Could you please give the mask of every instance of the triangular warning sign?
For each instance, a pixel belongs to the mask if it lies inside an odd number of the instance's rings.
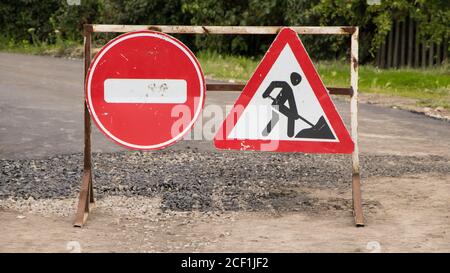
[[[286,152],[326,153],[353,153],[354,144],[325,87],[313,65],[303,45],[296,32],[289,28],[283,28],[277,36],[266,54],[240,95],[234,106],[215,136],[215,146],[220,149],[251,150]]]

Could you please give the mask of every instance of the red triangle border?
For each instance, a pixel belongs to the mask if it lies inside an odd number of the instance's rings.
[[[217,149],[238,150],[251,150],[262,151],[285,152],[324,153],[352,153],[354,149],[354,144],[324,85],[317,72],[297,33],[293,30],[289,28],[283,28],[279,33],[241,93],[234,106],[215,135],[214,142]],[[243,112],[243,109],[248,105],[264,79],[277,59],[286,44],[289,44],[300,66],[308,80],[325,114],[339,141],[338,142],[316,141],[286,140],[272,141],[268,140],[242,139],[228,139],[226,138],[234,127]]]

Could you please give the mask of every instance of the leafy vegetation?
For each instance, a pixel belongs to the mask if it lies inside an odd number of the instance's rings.
[[[82,42],[82,26],[86,23],[127,24],[181,24],[220,25],[355,25],[360,27],[360,59],[363,64],[373,61],[374,54],[390,30],[394,19],[414,18],[420,26],[420,39],[429,42],[439,42],[449,38],[450,30],[448,23],[450,16],[450,2],[446,0],[383,0],[380,5],[368,6],[366,0],[247,0],[240,1],[231,0],[80,0],[82,5],[69,5],[67,0],[1,0],[0,5],[0,27],[4,40],[16,43],[39,43],[56,44],[58,39]],[[226,54],[235,54],[251,56],[263,54],[274,37],[267,36],[239,36],[227,35],[185,36],[180,38],[194,51],[210,50]],[[331,36],[302,36],[305,46],[315,49],[315,54],[318,59],[338,59],[346,55],[348,38]],[[106,40],[112,37],[106,35],[96,35]]]

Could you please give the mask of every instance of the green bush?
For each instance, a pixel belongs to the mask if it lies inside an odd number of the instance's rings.
[[[82,25],[87,23],[128,24],[236,25],[351,25],[360,26],[360,59],[363,63],[372,61],[375,53],[392,27],[392,21],[411,17],[421,25],[419,38],[428,42],[441,42],[444,38],[448,41],[450,29],[448,24],[450,17],[450,2],[446,0],[400,0],[382,1],[380,5],[368,6],[365,0],[81,0],[81,5],[68,5],[67,0],[1,0],[0,5],[0,29],[2,29],[2,41],[11,41],[15,44],[25,41],[32,44],[40,43],[55,44],[60,40],[82,42]],[[179,37],[194,51],[203,50],[215,51],[222,53],[240,55],[263,55],[274,38],[270,35],[184,35]],[[316,59],[338,59],[347,56],[349,37],[303,35],[302,39],[306,47]],[[108,40],[114,36],[97,34],[96,39]]]
[[[43,41],[52,38],[53,27],[49,19],[58,9],[61,1],[55,0],[46,0],[42,1],[38,0],[2,0],[0,3],[0,23],[1,35],[15,41],[19,41],[26,40],[33,43],[33,38],[30,33],[30,29],[34,29],[33,33],[35,40]]]

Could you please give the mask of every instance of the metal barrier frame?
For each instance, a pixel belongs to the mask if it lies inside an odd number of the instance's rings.
[[[325,27],[317,26],[292,26],[291,28],[299,34],[326,35],[351,35],[350,70],[350,88],[344,88],[326,87],[330,94],[351,96],[350,105],[351,135],[355,146],[352,155],[352,187],[353,213],[356,227],[364,226],[364,220],[362,207],[361,186],[358,139],[358,43],[359,30],[358,27],[346,26],[329,26]],[[122,33],[141,30],[150,30],[162,32],[170,34],[223,34],[258,35],[275,35],[284,27],[278,26],[195,26],[173,25],[115,25],[93,24],[84,24],[84,80],[86,80],[86,75],[90,65],[92,57],[92,37],[93,33]],[[86,222],[90,211],[90,207],[95,205],[94,193],[93,190],[91,144],[91,119],[85,99],[84,104],[84,162],[82,183],[80,188],[79,201],[74,223],[74,227],[82,227]],[[206,84],[207,91],[242,91],[245,85],[244,83],[232,84],[233,83],[218,84]]]

